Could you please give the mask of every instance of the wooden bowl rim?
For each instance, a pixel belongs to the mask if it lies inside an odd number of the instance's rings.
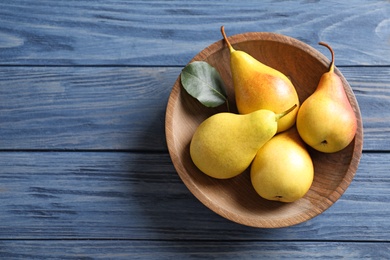
[[[166,140],[170,157],[177,172],[181,179],[193,195],[202,203],[207,207],[219,215],[232,221],[244,225],[259,228],[276,228],[292,226],[309,220],[322,213],[334,204],[344,193],[352,181],[357,171],[362,153],[363,143],[363,128],[361,115],[359,106],[351,87],[340,71],[335,66],[335,72],[339,75],[343,82],[346,91],[356,115],[358,125],[354,141],[352,156],[348,168],[339,185],[321,204],[315,206],[317,210],[308,210],[314,214],[305,214],[306,218],[297,218],[292,220],[286,221],[265,220],[261,218],[255,219],[244,219],[214,203],[203,193],[202,189],[198,187],[193,182],[187,181],[191,178],[184,178],[190,176],[185,167],[181,162],[180,155],[174,148],[175,137],[173,131],[173,121],[172,110],[180,95],[182,89],[179,75],[170,93],[167,105],[165,122]],[[281,34],[269,32],[249,32],[233,35],[228,37],[231,44],[255,41],[272,41],[288,45],[300,49],[316,59],[325,66],[329,65],[330,61],[319,51],[307,44],[297,39]],[[200,60],[204,60],[209,56],[226,48],[223,38],[208,46],[196,55],[189,63]]]

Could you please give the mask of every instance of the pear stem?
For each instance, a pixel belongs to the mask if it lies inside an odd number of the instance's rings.
[[[294,104],[292,107],[281,113],[277,114],[276,115],[276,121],[277,121],[292,111],[297,107],[297,104]]]
[[[327,43],[323,42],[319,42],[319,44],[328,48],[331,53],[332,58],[331,61],[329,72],[333,73],[334,71],[334,52],[332,48]]]
[[[228,40],[224,30],[224,26],[221,26],[221,32],[225,41],[226,42],[231,53],[235,51],[234,49]]]

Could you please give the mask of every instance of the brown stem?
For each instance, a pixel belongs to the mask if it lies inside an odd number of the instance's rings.
[[[224,30],[224,26],[221,26],[221,32],[225,41],[227,44],[230,51],[231,52],[235,51],[234,50],[234,48],[233,48],[228,40]]]
[[[330,50],[331,54],[331,62],[329,72],[333,73],[334,71],[334,52],[332,48],[327,43],[323,42],[319,42],[319,44],[326,47]]]

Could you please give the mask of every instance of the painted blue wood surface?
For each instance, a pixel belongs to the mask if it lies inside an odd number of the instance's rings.
[[[172,259],[176,258],[185,259],[261,259],[358,259],[362,258],[369,259],[386,259],[390,258],[390,244],[381,242],[376,243],[336,242],[328,242],[328,243],[312,241],[308,242],[290,241],[276,241],[272,242],[268,241],[237,241],[233,243],[221,241],[139,241],[125,240],[103,241],[99,240],[95,241],[46,241],[44,246],[36,241],[23,241],[19,243],[16,241],[0,241],[0,254],[8,258],[17,259],[53,259],[53,255],[62,256],[62,259],[153,259]],[[2,249],[7,247],[9,251]],[[215,248],[218,248],[217,253]]]
[[[256,1],[252,0],[215,2],[205,1],[92,1],[17,0],[0,2],[0,259],[173,259],[250,259],[257,258],[302,259],[357,258],[390,259],[390,148],[390,5],[388,1]],[[219,28],[223,23],[229,35],[250,31],[268,31],[281,33],[300,39],[328,55],[316,42],[322,40],[330,43],[337,53],[336,64],[349,82],[359,102],[364,124],[364,151],[355,179],[340,200],[318,217],[296,226],[280,229],[256,229],[235,224],[213,213],[199,202],[188,190],[177,175],[167,152],[164,129],[165,108],[169,93],[183,66],[197,53],[210,44],[221,39]]]
[[[99,238],[157,240],[210,240],[227,241],[264,240],[271,241],[276,240],[377,241],[389,241],[390,222],[386,216],[390,215],[389,187],[390,179],[387,169],[390,153],[364,153],[360,167],[353,182],[341,199],[324,213],[314,219],[293,227],[275,230],[259,229],[247,227],[233,223],[215,214],[195,199],[178,177],[166,153],[102,152],[2,152],[0,161],[2,166],[2,181],[0,185],[2,212],[0,216],[0,239],[90,239]]]
[[[206,0],[198,1],[116,1],[110,0],[72,1],[39,0],[34,2],[23,0],[3,1],[0,7],[0,43],[3,47],[0,64],[33,64],[46,65],[101,64],[182,66],[201,50],[212,43],[221,39],[219,28],[223,23],[229,35],[252,31],[267,31],[280,33],[297,38],[315,47],[320,40],[331,43],[338,55],[336,65],[388,65],[390,52],[389,39],[389,20],[390,6],[387,0],[366,1],[362,0],[342,1],[278,1],[268,0],[259,2],[254,0],[213,2]]]
[[[141,67],[98,67],[0,67],[0,95],[7,98],[0,102],[0,127],[2,135],[8,137],[0,141],[0,150],[10,149],[15,150],[36,149],[34,150],[54,149],[67,150],[71,149],[104,150],[110,149],[129,150],[167,151],[164,128],[165,113],[166,105],[170,91],[182,68],[160,67],[147,68]],[[377,112],[390,107],[390,96],[388,88],[390,84],[390,67],[341,67],[341,71],[349,82],[359,103],[364,123],[364,151],[389,150],[390,144],[390,121],[387,116],[381,116]]]

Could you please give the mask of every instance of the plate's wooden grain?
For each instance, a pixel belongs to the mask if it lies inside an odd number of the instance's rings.
[[[358,127],[356,137],[348,147],[338,153],[326,154],[309,149],[314,163],[315,171],[315,177],[311,189],[303,198],[293,203],[283,203],[264,200],[255,192],[250,182],[248,171],[234,178],[226,180],[218,180],[207,176],[198,170],[191,160],[189,153],[189,144],[195,130],[200,123],[212,114],[226,110],[224,105],[214,109],[207,108],[191,97],[182,88],[179,76],[173,87],[168,101],[166,113],[166,135],[169,152],[173,163],[180,177],[192,193],[205,205],[218,214],[232,221],[245,225],[256,227],[271,228],[291,226],[308,220],[320,214],[338,200],[348,187],[356,172],[362,152],[363,138],[362,120],[358,104],[350,86],[337,67],[336,72],[341,78],[350,101],[355,111],[358,122]],[[245,51],[264,63],[285,73],[292,81],[297,90],[301,103],[305,100],[315,89],[322,74],[328,70],[329,60],[317,50],[302,42],[293,38],[278,34],[258,32],[230,36],[229,40],[236,49]],[[230,70],[229,53],[223,41],[221,40],[206,48],[193,58],[191,62],[197,60],[207,61],[219,71],[226,85],[231,107],[235,107],[234,96]]]

